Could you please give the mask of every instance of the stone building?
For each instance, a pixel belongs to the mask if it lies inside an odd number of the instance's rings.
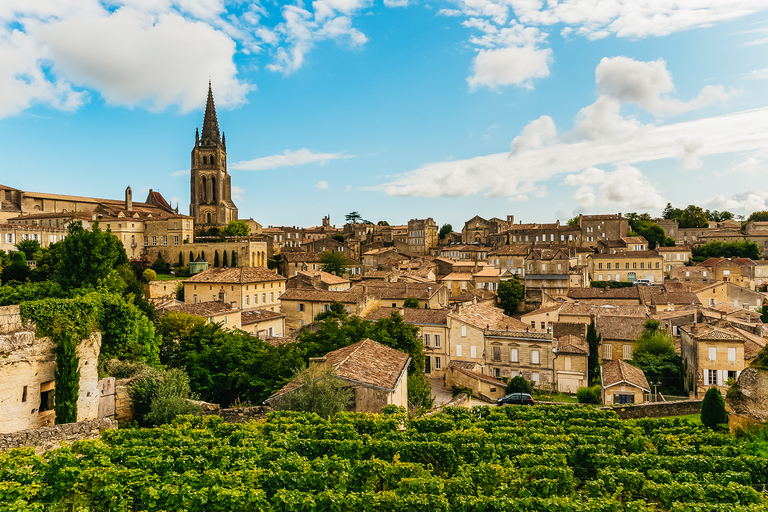
[[[566,335],[552,340],[552,347],[554,355],[553,367],[558,391],[566,393],[575,393],[579,388],[588,386],[589,380],[587,375],[589,348],[585,339],[580,336]]]
[[[439,228],[431,217],[426,219],[413,219],[408,221],[408,242],[409,252],[413,254],[428,254],[430,249],[437,246]]]
[[[680,327],[681,341],[681,357],[687,370],[687,381],[692,383],[693,389],[701,398],[710,387],[718,387],[723,393],[727,388],[729,379],[737,380],[741,371],[746,368],[745,345],[748,341],[746,337],[731,327],[720,327],[709,325],[696,324],[698,325]]]
[[[656,250],[648,251],[630,251],[611,254],[595,254],[588,257],[589,277],[591,281],[616,281],[633,282],[639,279],[648,280],[652,283],[662,283],[664,278],[663,259]]]
[[[186,303],[191,303],[215,301],[227,302],[238,308],[245,309],[256,308],[267,309],[271,311],[280,311],[280,297],[285,291],[285,285],[286,279],[275,272],[262,267],[240,267],[236,268],[212,268],[184,280],[184,298]]]
[[[645,393],[651,393],[651,390],[643,371],[621,360],[612,360],[606,362],[600,367],[602,386],[602,397],[603,403],[607,405],[638,404],[644,402]]]
[[[514,223],[514,215],[508,215],[506,221],[495,217],[489,220],[476,216],[465,222],[461,232],[461,240],[463,244],[467,244],[490,245],[490,237],[493,235],[499,235],[507,231]]]
[[[36,338],[34,325],[24,325],[21,320],[18,306],[0,307],[0,411],[0,433],[4,433],[55,425],[54,407],[56,358],[54,342],[47,338]],[[80,382],[77,421],[97,419],[99,415],[98,361],[101,343],[101,333],[95,332],[88,338],[81,341],[76,349],[79,357]]]
[[[211,86],[209,81],[208,95],[202,130],[202,134],[196,131],[195,144],[191,154],[190,207],[190,215],[197,223],[199,229],[226,225],[230,221],[238,219],[238,211],[231,197],[231,180],[227,170],[226,140],[224,136],[220,134]]]

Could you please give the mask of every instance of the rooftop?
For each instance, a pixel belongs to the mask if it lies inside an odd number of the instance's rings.
[[[481,329],[486,329],[504,331],[510,330],[515,331],[524,331],[529,327],[519,320],[504,314],[503,310],[486,304],[471,304],[464,305],[458,310],[448,315],[451,317]]]
[[[273,320],[286,317],[281,313],[264,309],[251,309],[253,310],[241,311],[241,325],[248,325],[264,321]]]
[[[260,282],[281,281],[286,281],[286,278],[269,269],[262,267],[226,267],[222,268],[211,268],[193,276],[183,281],[185,283],[215,283],[238,284],[247,284]]]
[[[604,362],[601,368],[603,387],[604,388],[624,382],[637,387],[645,391],[650,392],[650,387],[646,378],[642,370],[627,363],[622,360],[611,360]]]

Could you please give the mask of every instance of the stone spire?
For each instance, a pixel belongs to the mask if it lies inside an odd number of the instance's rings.
[[[220,135],[215,107],[210,80],[206,107],[203,125],[202,129],[201,142],[202,145],[212,145],[220,143]]]

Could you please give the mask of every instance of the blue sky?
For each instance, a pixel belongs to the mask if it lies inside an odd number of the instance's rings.
[[[634,1],[444,0],[317,0],[313,2],[190,0],[3,0],[0,7],[0,134],[5,149],[0,168],[0,183],[25,190],[117,198],[129,184],[138,198],[153,187],[188,214],[188,169],[195,128],[201,126],[208,79],[213,83],[220,126],[227,136],[229,170],[240,215],[267,225],[316,225],[326,213],[337,225],[353,209],[369,220],[396,223],[429,216],[458,228],[469,218],[514,215],[518,222],[549,222],[579,213],[649,212],[658,215],[668,201],[681,208],[690,204],[742,214],[768,207],[768,4],[763,0]]]

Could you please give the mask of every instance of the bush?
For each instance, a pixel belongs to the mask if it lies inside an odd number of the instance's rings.
[[[170,264],[164,261],[162,254],[158,252],[157,258],[154,263],[150,267],[158,273],[167,274],[170,270]]]
[[[517,393],[526,393],[531,394],[533,391],[533,387],[531,383],[521,376],[516,376],[509,381],[506,388],[506,394]]]
[[[720,391],[717,387],[711,387],[706,393],[702,403],[701,416],[700,416],[702,424],[714,430],[720,424],[727,422],[727,414],[725,408],[725,402]]]
[[[141,426],[155,426],[171,422],[177,415],[192,414],[197,414],[202,410],[199,406],[187,401],[191,396],[189,379],[184,371],[179,369],[172,369],[163,373],[158,377],[145,377],[133,383],[128,389],[129,394],[132,400],[132,407],[134,418]]]
[[[587,387],[583,387],[578,389],[576,395],[579,403],[592,404],[601,404],[601,386],[596,385],[596,386]]]
[[[149,282],[157,279],[157,274],[155,270],[151,269],[147,269],[142,272],[142,277],[145,282]]]
[[[276,409],[309,412],[313,412],[324,418],[332,416],[339,412],[346,411],[354,402],[354,392],[337,376],[333,367],[319,365],[312,363],[308,368],[295,370],[293,382],[299,386],[278,397],[273,404]]]

